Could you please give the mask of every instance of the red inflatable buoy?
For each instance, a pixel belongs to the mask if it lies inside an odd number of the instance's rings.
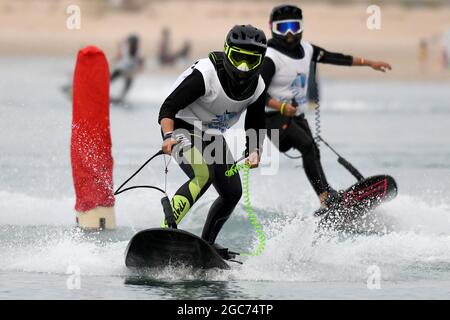
[[[72,171],[76,196],[75,210],[79,212],[85,212],[98,207],[113,207],[115,202],[113,191],[113,160],[111,150],[111,142],[109,112],[109,69],[107,61],[103,52],[94,46],[89,46],[79,51],[73,79],[73,111],[71,145],[71,155]]]

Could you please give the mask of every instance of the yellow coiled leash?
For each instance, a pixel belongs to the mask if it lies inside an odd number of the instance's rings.
[[[259,240],[259,243],[257,247],[253,252],[247,253],[240,253],[240,255],[245,256],[257,256],[261,255],[265,247],[266,238],[262,229],[252,208],[250,200],[249,189],[249,182],[250,166],[246,163],[239,164],[234,164],[230,169],[225,172],[225,176],[229,177],[239,173],[238,172],[243,168],[243,192],[245,208],[251,223],[254,227]]]

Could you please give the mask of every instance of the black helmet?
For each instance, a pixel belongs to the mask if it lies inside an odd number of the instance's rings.
[[[263,31],[250,25],[235,25],[229,32],[226,38],[224,46],[224,68],[230,78],[235,82],[239,84],[242,84],[259,75],[259,71],[267,49],[267,43],[265,35]]]
[[[274,7],[271,13],[270,20],[270,22],[282,20],[297,19],[301,20],[303,18],[301,9],[295,6],[291,5],[279,5],[281,6]]]
[[[303,18],[302,11],[299,7],[291,5],[279,5],[281,6],[274,7],[271,13],[270,17],[270,21],[272,36],[274,40],[288,49],[291,49],[297,46],[302,37],[303,25]],[[292,29],[289,25],[285,26],[280,25],[280,29],[277,29],[278,26],[277,21],[283,21],[286,20],[300,20],[301,23],[291,23]],[[285,41],[287,34],[290,30],[294,38],[294,42],[289,44]],[[283,32],[278,32],[278,30],[285,31]],[[296,32],[292,31],[293,28]]]

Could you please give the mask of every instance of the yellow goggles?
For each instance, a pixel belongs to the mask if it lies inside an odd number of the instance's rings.
[[[236,68],[241,71],[249,71],[254,69],[260,66],[262,62],[263,58],[263,54],[256,52],[250,51],[235,47],[231,47],[225,42],[225,53],[228,59],[232,64]]]

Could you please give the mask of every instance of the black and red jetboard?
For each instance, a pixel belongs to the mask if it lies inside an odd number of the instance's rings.
[[[315,215],[321,218],[319,225],[321,227],[330,227],[335,229],[347,226],[352,222],[378,207],[382,204],[395,198],[398,192],[397,185],[394,179],[388,175],[377,175],[362,179],[344,191],[340,191],[336,200],[331,203],[328,208],[323,208],[316,211]]]

